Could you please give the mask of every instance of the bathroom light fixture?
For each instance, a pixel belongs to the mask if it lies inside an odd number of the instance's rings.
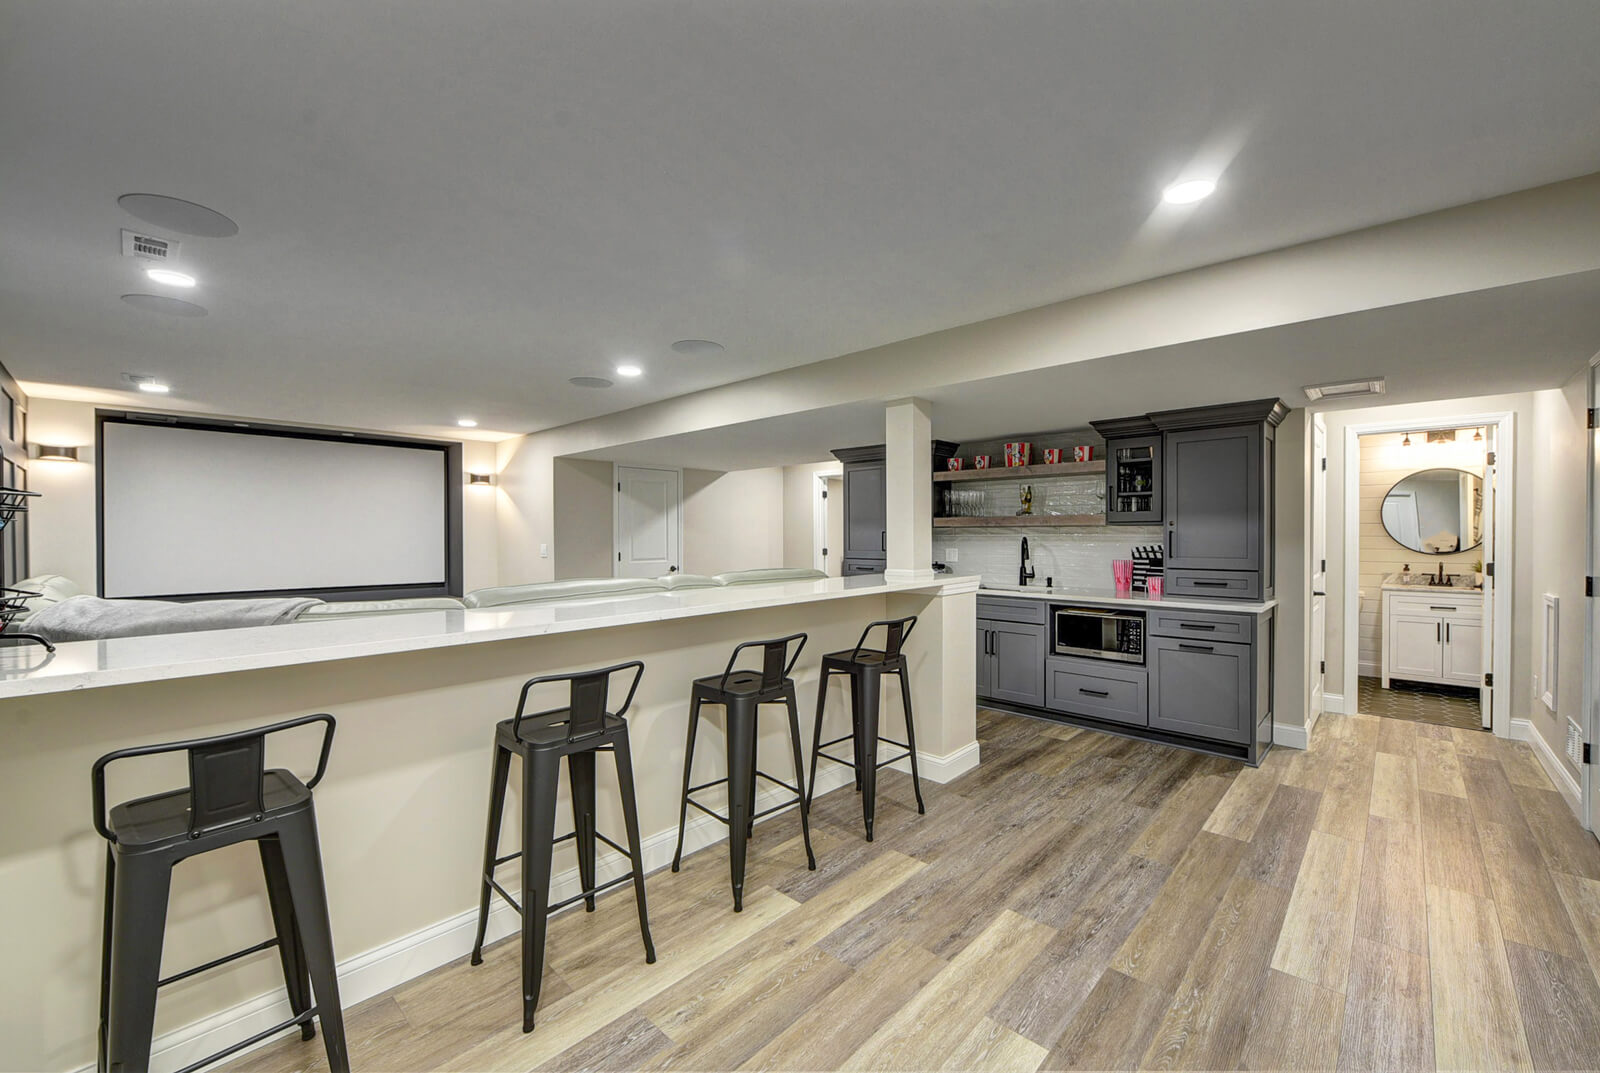
[[[493,474],[487,473],[468,473],[467,485],[471,486],[488,487],[495,485],[495,479]]]
[[[156,268],[146,269],[146,277],[152,281],[160,284],[182,288],[193,288],[197,282],[196,278],[186,273],[166,268]]]
[[[1401,447],[1407,447],[1411,446],[1411,441],[1408,433],[1406,433],[1402,441]]]
[[[1483,433],[1481,427],[1475,430],[1473,438],[1473,442],[1483,442]]]
[[[472,418],[464,417],[458,419],[456,423],[459,427],[466,428],[474,428],[478,426],[478,421]]]
[[[615,371],[617,375],[627,378],[634,378],[642,375],[642,370],[637,364],[626,363],[616,367]]]
[[[75,446],[58,446],[35,444],[35,459],[41,461],[70,462],[79,462],[78,454],[79,448]]]
[[[1180,205],[1191,204],[1202,200],[1211,195],[1216,189],[1216,181],[1209,179],[1192,179],[1178,182],[1170,185],[1162,191],[1162,200],[1169,204]]]

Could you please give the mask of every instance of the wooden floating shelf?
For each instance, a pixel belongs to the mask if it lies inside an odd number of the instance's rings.
[[[1033,479],[1056,476],[1062,477],[1104,474],[1106,470],[1106,462],[1102,459],[1085,462],[1068,462],[1011,467],[992,467],[985,469],[947,470],[934,472],[933,477],[935,482],[1007,479]]]
[[[968,516],[934,517],[933,522],[934,528],[1033,527],[1085,527],[1106,526],[1105,514],[1069,515],[1049,515],[1031,514],[1006,516]]]

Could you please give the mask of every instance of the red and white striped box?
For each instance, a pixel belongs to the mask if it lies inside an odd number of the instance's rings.
[[[990,468],[991,457],[987,455],[976,455],[973,459],[973,469],[985,469]]]
[[[1092,461],[1094,449],[1092,446],[1078,446],[1073,449],[1075,462],[1085,462]]]
[[[1006,467],[1016,467],[1029,465],[1031,460],[1031,443],[1021,442],[1004,443],[1004,458]]]

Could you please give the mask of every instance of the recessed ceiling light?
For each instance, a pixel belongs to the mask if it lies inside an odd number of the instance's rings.
[[[701,339],[685,339],[671,343],[671,349],[677,353],[692,356],[705,357],[721,353],[726,349],[723,345],[713,341]]]
[[[613,386],[613,381],[604,378],[591,376],[577,376],[569,379],[569,383],[577,387],[598,389],[609,388]]]
[[[163,382],[153,380],[143,379],[136,384],[139,390],[147,393],[160,394],[166,394],[170,393],[170,385]]]
[[[195,277],[182,272],[166,268],[151,268],[146,271],[147,279],[160,284],[183,288],[192,288],[197,284]]]
[[[1163,201],[1170,204],[1189,204],[1197,202],[1211,195],[1216,190],[1216,181],[1209,179],[1195,179],[1175,183],[1165,188],[1162,194]]]
[[[474,428],[478,426],[478,421],[472,418],[463,417],[457,420],[457,426],[465,428]]]
[[[186,234],[207,237],[230,237],[238,233],[238,225],[226,216],[204,206],[178,198],[146,193],[131,193],[118,197],[118,204],[126,211],[142,220],[160,227]]]
[[[139,309],[187,317],[204,317],[208,311],[200,305],[164,295],[142,294],[122,294],[123,301]]]
[[[642,368],[634,364],[623,364],[616,367],[615,371],[617,375],[627,378],[633,378],[642,375]]]

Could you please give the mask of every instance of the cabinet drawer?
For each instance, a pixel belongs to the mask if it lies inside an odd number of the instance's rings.
[[[1011,622],[1045,624],[1048,620],[1049,605],[1046,601],[1020,598],[987,597],[980,595],[977,599],[976,616],[981,619]]]
[[[1465,616],[1482,618],[1482,598],[1479,594],[1453,596],[1446,591],[1435,595],[1417,594],[1392,595],[1388,598],[1392,612],[1408,614]]]
[[[1174,595],[1245,599],[1259,599],[1261,594],[1261,576],[1259,572],[1223,571],[1183,569],[1173,569],[1169,567],[1165,573],[1165,592]]]
[[[1150,635],[1193,639],[1197,638],[1249,644],[1254,638],[1254,619],[1248,616],[1177,610],[1155,610],[1154,604],[1147,614],[1147,631]]]
[[[1145,669],[1108,666],[1103,662],[1062,657],[1048,657],[1045,663],[1046,690],[1045,706],[1053,710],[1126,724],[1148,726],[1147,676]]]
[[[842,575],[853,575],[883,573],[885,569],[884,561],[847,559],[842,564]]]

